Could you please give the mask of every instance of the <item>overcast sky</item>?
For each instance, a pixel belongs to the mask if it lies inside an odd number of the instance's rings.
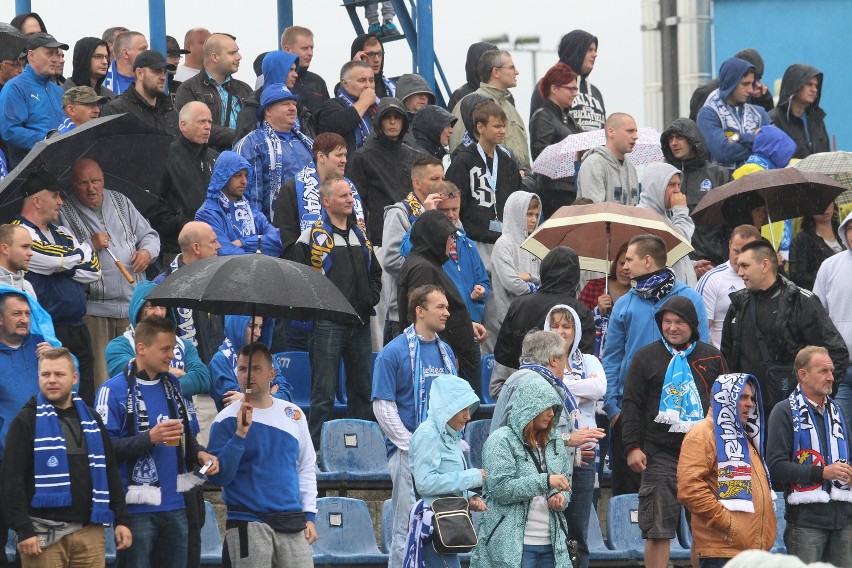
[[[435,50],[453,89],[464,82],[464,62],[468,44],[507,33],[512,41],[519,36],[538,35],[542,52],[537,55],[537,73],[540,77],[557,59],[555,51],[561,36],[574,29],[585,29],[599,38],[599,57],[590,79],[602,91],[608,112],[623,111],[632,114],[643,124],[642,36],[640,31],[641,3],[637,0],[610,0],[604,3],[570,0],[433,0]],[[202,0],[166,0],[167,32],[182,43],[185,30],[198,26],[235,35],[243,57],[238,77],[254,86],[252,62],[259,53],[278,48],[276,2],[269,0]],[[86,36],[100,36],[105,28],[121,25],[149,35],[148,2],[141,0],[73,5],[53,0],[32,0],[32,9],[41,15],[50,33],[72,47],[77,39]],[[311,28],[315,35],[316,50],[311,69],[324,77],[331,88],[336,82],[340,67],[348,58],[354,32],[346,11],[337,0],[294,0],[294,23]],[[533,85],[532,54],[516,52],[513,59],[521,73],[514,93],[521,116],[528,117],[528,102]],[[405,41],[388,43],[385,70],[389,75],[411,72],[411,54]],[[8,22],[14,15],[14,2],[6,0],[0,8],[0,19]],[[65,75],[71,75],[71,54],[66,59]],[[252,8],[241,15],[237,10],[242,6]]]

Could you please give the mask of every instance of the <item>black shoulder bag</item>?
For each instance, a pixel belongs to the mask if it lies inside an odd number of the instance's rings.
[[[571,540],[568,534],[567,527],[567,522],[565,518],[564,512],[556,511],[551,512],[555,515],[559,524],[560,528],[565,536],[571,564],[575,567],[579,566],[579,558],[577,553],[578,549],[578,544],[576,540]],[[547,475],[549,480],[549,472],[542,465],[537,454],[533,451],[531,447],[525,444],[525,448],[532,459],[538,471]]]
[[[771,357],[766,341],[757,323],[755,304],[756,300],[753,296],[749,301],[749,308],[752,322],[754,326],[759,350],[766,370],[761,390],[765,412],[770,412],[776,403],[782,400],[787,399],[797,383],[793,366],[788,364],[776,364]]]

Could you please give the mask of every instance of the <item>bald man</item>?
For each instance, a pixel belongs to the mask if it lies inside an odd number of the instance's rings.
[[[590,149],[582,161],[577,180],[577,196],[588,198],[597,203],[604,202],[613,202],[631,206],[639,203],[639,181],[637,173],[631,162],[625,156],[632,151],[638,138],[638,128],[633,117],[625,113],[613,113],[607,118],[605,125],[606,145]]]
[[[145,279],[145,272],[152,260],[159,256],[160,244],[158,234],[125,195],[104,188],[104,173],[96,161],[82,158],[73,165],[70,178],[72,191],[60,208],[60,224],[69,229],[78,242],[86,244],[96,252],[101,269],[101,278],[89,284],[85,321],[90,333],[94,362],[94,380],[97,388],[108,379],[104,351],[108,342],[124,332],[129,324],[128,313],[129,303],[136,282]],[[129,272],[134,282],[129,282],[119,269],[112,255],[116,257]]]
[[[177,91],[175,103],[178,110],[191,101],[202,101],[208,106],[212,114],[213,124],[209,144],[218,151],[229,149],[233,146],[238,116],[245,98],[252,94],[252,87],[232,76],[239,70],[241,57],[237,43],[231,36],[224,34],[213,34],[206,41],[204,45],[203,71],[183,82]]]
[[[170,147],[167,163],[167,173],[158,205],[145,213],[160,236],[163,265],[168,265],[181,250],[179,246],[179,233],[186,223],[194,219],[195,213],[205,199],[213,168],[218,152],[209,147],[208,143],[213,125],[213,120],[211,112],[207,105],[199,101],[190,101],[182,107],[179,114],[178,123],[180,133]]]
[[[204,43],[211,36],[211,32],[204,28],[191,28],[185,33],[183,48],[191,52],[185,56],[183,65],[179,65],[174,79],[177,81],[182,82],[187,80],[199,73],[203,66]]]

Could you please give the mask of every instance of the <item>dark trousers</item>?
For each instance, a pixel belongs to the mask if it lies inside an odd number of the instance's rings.
[[[638,493],[641,481],[641,475],[631,470],[627,464],[622,435],[623,424],[622,415],[613,426],[611,430],[611,446],[612,496],[634,493]]]
[[[188,530],[187,553],[186,568],[200,568],[201,564],[201,531],[205,521],[205,508],[202,487],[198,485],[184,494]]]
[[[57,339],[77,358],[79,366],[79,387],[78,394],[90,407],[94,407],[95,390],[94,375],[94,360],[91,345],[91,339],[89,331],[85,324],[77,326],[55,325],[54,328]]]

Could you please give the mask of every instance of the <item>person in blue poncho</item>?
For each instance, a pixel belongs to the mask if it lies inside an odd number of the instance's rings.
[[[210,363],[210,395],[216,406],[217,411],[221,412],[228,405],[244,397],[237,381],[237,362],[240,351],[244,345],[258,342],[268,345],[271,340],[272,320],[265,321],[263,317],[255,316],[253,325],[250,316],[230,315],[225,317],[225,339]],[[291,388],[284,376],[277,370],[270,393],[276,398],[287,401],[291,401]]]
[[[221,246],[218,255],[224,256],[255,253],[259,249],[262,253],[277,257],[283,252],[279,230],[270,224],[266,216],[244,196],[247,188],[252,182],[254,174],[253,170],[245,158],[233,152],[227,151],[221,153],[216,162],[207,193],[207,198],[196,213],[195,221],[204,221],[212,227]]]

